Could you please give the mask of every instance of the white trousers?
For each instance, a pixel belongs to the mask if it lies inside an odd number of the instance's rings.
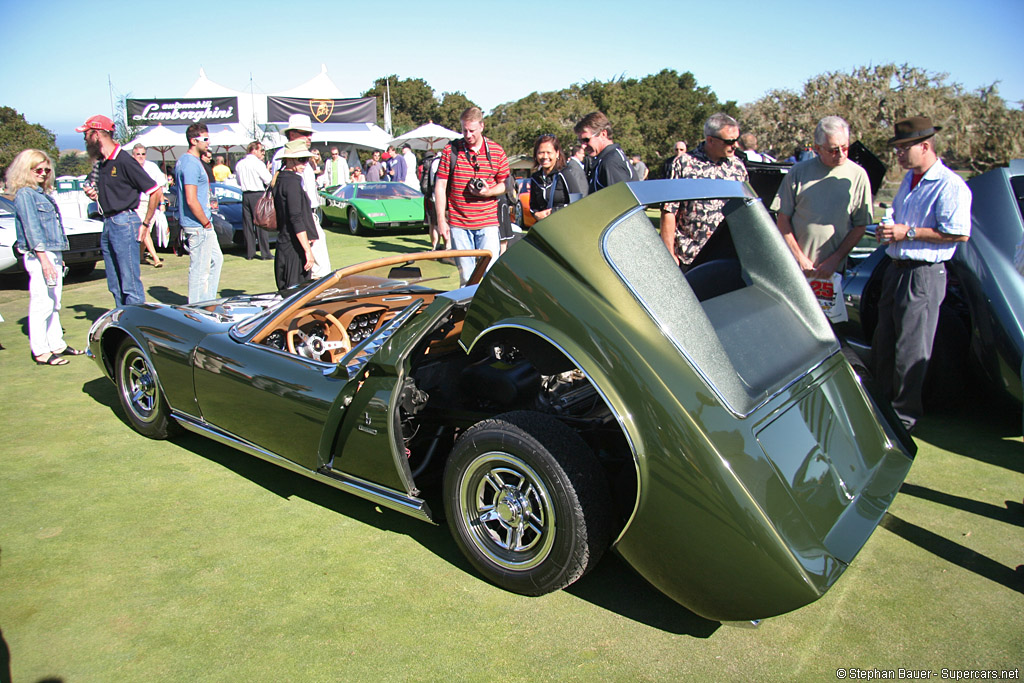
[[[28,329],[31,352],[33,356],[42,356],[51,353],[61,353],[67,346],[63,339],[63,332],[59,317],[59,313],[62,290],[63,270],[62,252],[46,251],[47,255],[57,271],[57,284],[51,287],[46,284],[41,263],[34,251],[24,254],[23,260],[25,269],[29,276],[29,290]]]
[[[325,234],[321,226],[319,218],[314,210],[313,217],[318,237],[312,246],[312,252],[315,260],[315,264],[311,272],[311,278],[315,280],[327,275],[332,271],[329,254],[327,248]]]

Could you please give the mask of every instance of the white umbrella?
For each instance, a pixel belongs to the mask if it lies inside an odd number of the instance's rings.
[[[229,148],[235,146],[246,148],[249,143],[253,140],[249,133],[235,124],[227,124],[215,131],[213,126],[209,126],[210,130],[210,148],[221,148],[221,151],[225,151]]]
[[[187,151],[188,145],[184,132],[176,132],[161,124],[157,124],[146,129],[136,138],[123,147],[130,151],[137,144],[143,144],[147,149],[147,159],[155,161],[159,158],[162,162],[166,162],[165,155],[170,153],[173,160],[177,154]]]
[[[452,139],[461,138],[461,134],[434,123],[430,122],[389,141],[392,146],[399,147],[407,142],[413,149],[425,150],[433,150],[446,144]]]

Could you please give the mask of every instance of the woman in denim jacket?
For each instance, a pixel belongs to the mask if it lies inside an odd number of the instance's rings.
[[[64,231],[59,210],[51,195],[53,190],[53,164],[49,156],[40,150],[27,149],[16,156],[7,171],[7,192],[15,192],[17,250],[23,254],[25,270],[29,275],[29,293],[28,328],[31,353],[36,363],[42,365],[63,365],[69,362],[64,356],[82,355],[84,351],[73,349],[65,343],[58,313],[61,298],[63,271],[62,252],[70,247]]]

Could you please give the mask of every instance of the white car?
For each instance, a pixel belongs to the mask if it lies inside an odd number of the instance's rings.
[[[102,260],[101,239],[103,225],[101,221],[74,217],[62,217],[70,248],[63,253],[65,263],[74,274],[87,274],[93,270],[97,261]],[[22,260],[14,247],[16,240],[15,209],[13,201],[6,197],[0,197],[0,275],[10,275],[24,272]]]

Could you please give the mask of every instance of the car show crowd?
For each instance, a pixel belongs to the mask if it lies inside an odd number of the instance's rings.
[[[267,161],[265,144],[254,140],[232,170],[221,156],[212,157],[206,124],[191,124],[186,133],[189,147],[168,174],[146,158],[146,148],[122,149],[114,139],[114,122],[98,114],[79,127],[95,165],[84,192],[99,205],[103,221],[102,250],[108,288],[116,307],[146,302],[139,264],[162,265],[156,245],[189,255],[188,303],[217,299],[224,256],[215,233],[211,183],[233,182],[241,191],[245,258],[270,260],[269,230],[256,226],[266,197],[276,219],[275,281],[279,290],[331,273],[320,207],[319,189],[363,182],[401,182],[423,194],[432,248],[484,249],[497,260],[518,231],[510,222],[510,206],[521,201],[504,149],[485,135],[482,111],[472,106],[460,115],[461,136],[419,161],[409,145],[372,151],[365,161],[332,145],[325,159],[312,146],[313,127],[309,115],[292,114],[284,131],[287,142]],[[876,235],[894,264],[885,277],[873,344],[875,372],[905,427],[911,430],[923,413],[921,391],[946,285],[945,264],[971,233],[971,190],[939,157],[935,139],[941,128],[920,115],[896,121],[890,143],[906,174]],[[839,116],[827,116],[818,123],[810,149],[796,151],[779,188],[775,214],[781,237],[809,281],[831,282],[842,275],[847,258],[873,221],[872,192],[865,170],[849,159],[850,127]],[[64,342],[58,315],[63,274],[62,250],[67,248],[60,211],[53,199],[53,161],[43,152],[25,149],[8,168],[6,190],[15,195],[18,249],[29,277],[29,336],[33,359],[39,364],[61,365],[82,352]],[[523,184],[529,196],[522,226],[544,219],[581,198],[619,183],[646,180],[649,170],[639,157],[630,158],[614,140],[613,124],[603,112],[593,112],[577,122],[575,144],[564,152],[557,135],[540,135],[533,146],[534,173]],[[702,139],[694,148],[679,140],[664,168],[669,179],[722,179],[747,182],[749,162],[772,163],[775,158],[757,151],[757,139],[728,114],[716,113],[705,121]],[[662,242],[683,273],[692,268],[723,223],[724,200],[679,201],[659,207]],[[459,258],[462,281],[469,280],[473,259]],[[164,194],[175,196],[170,230]]]

